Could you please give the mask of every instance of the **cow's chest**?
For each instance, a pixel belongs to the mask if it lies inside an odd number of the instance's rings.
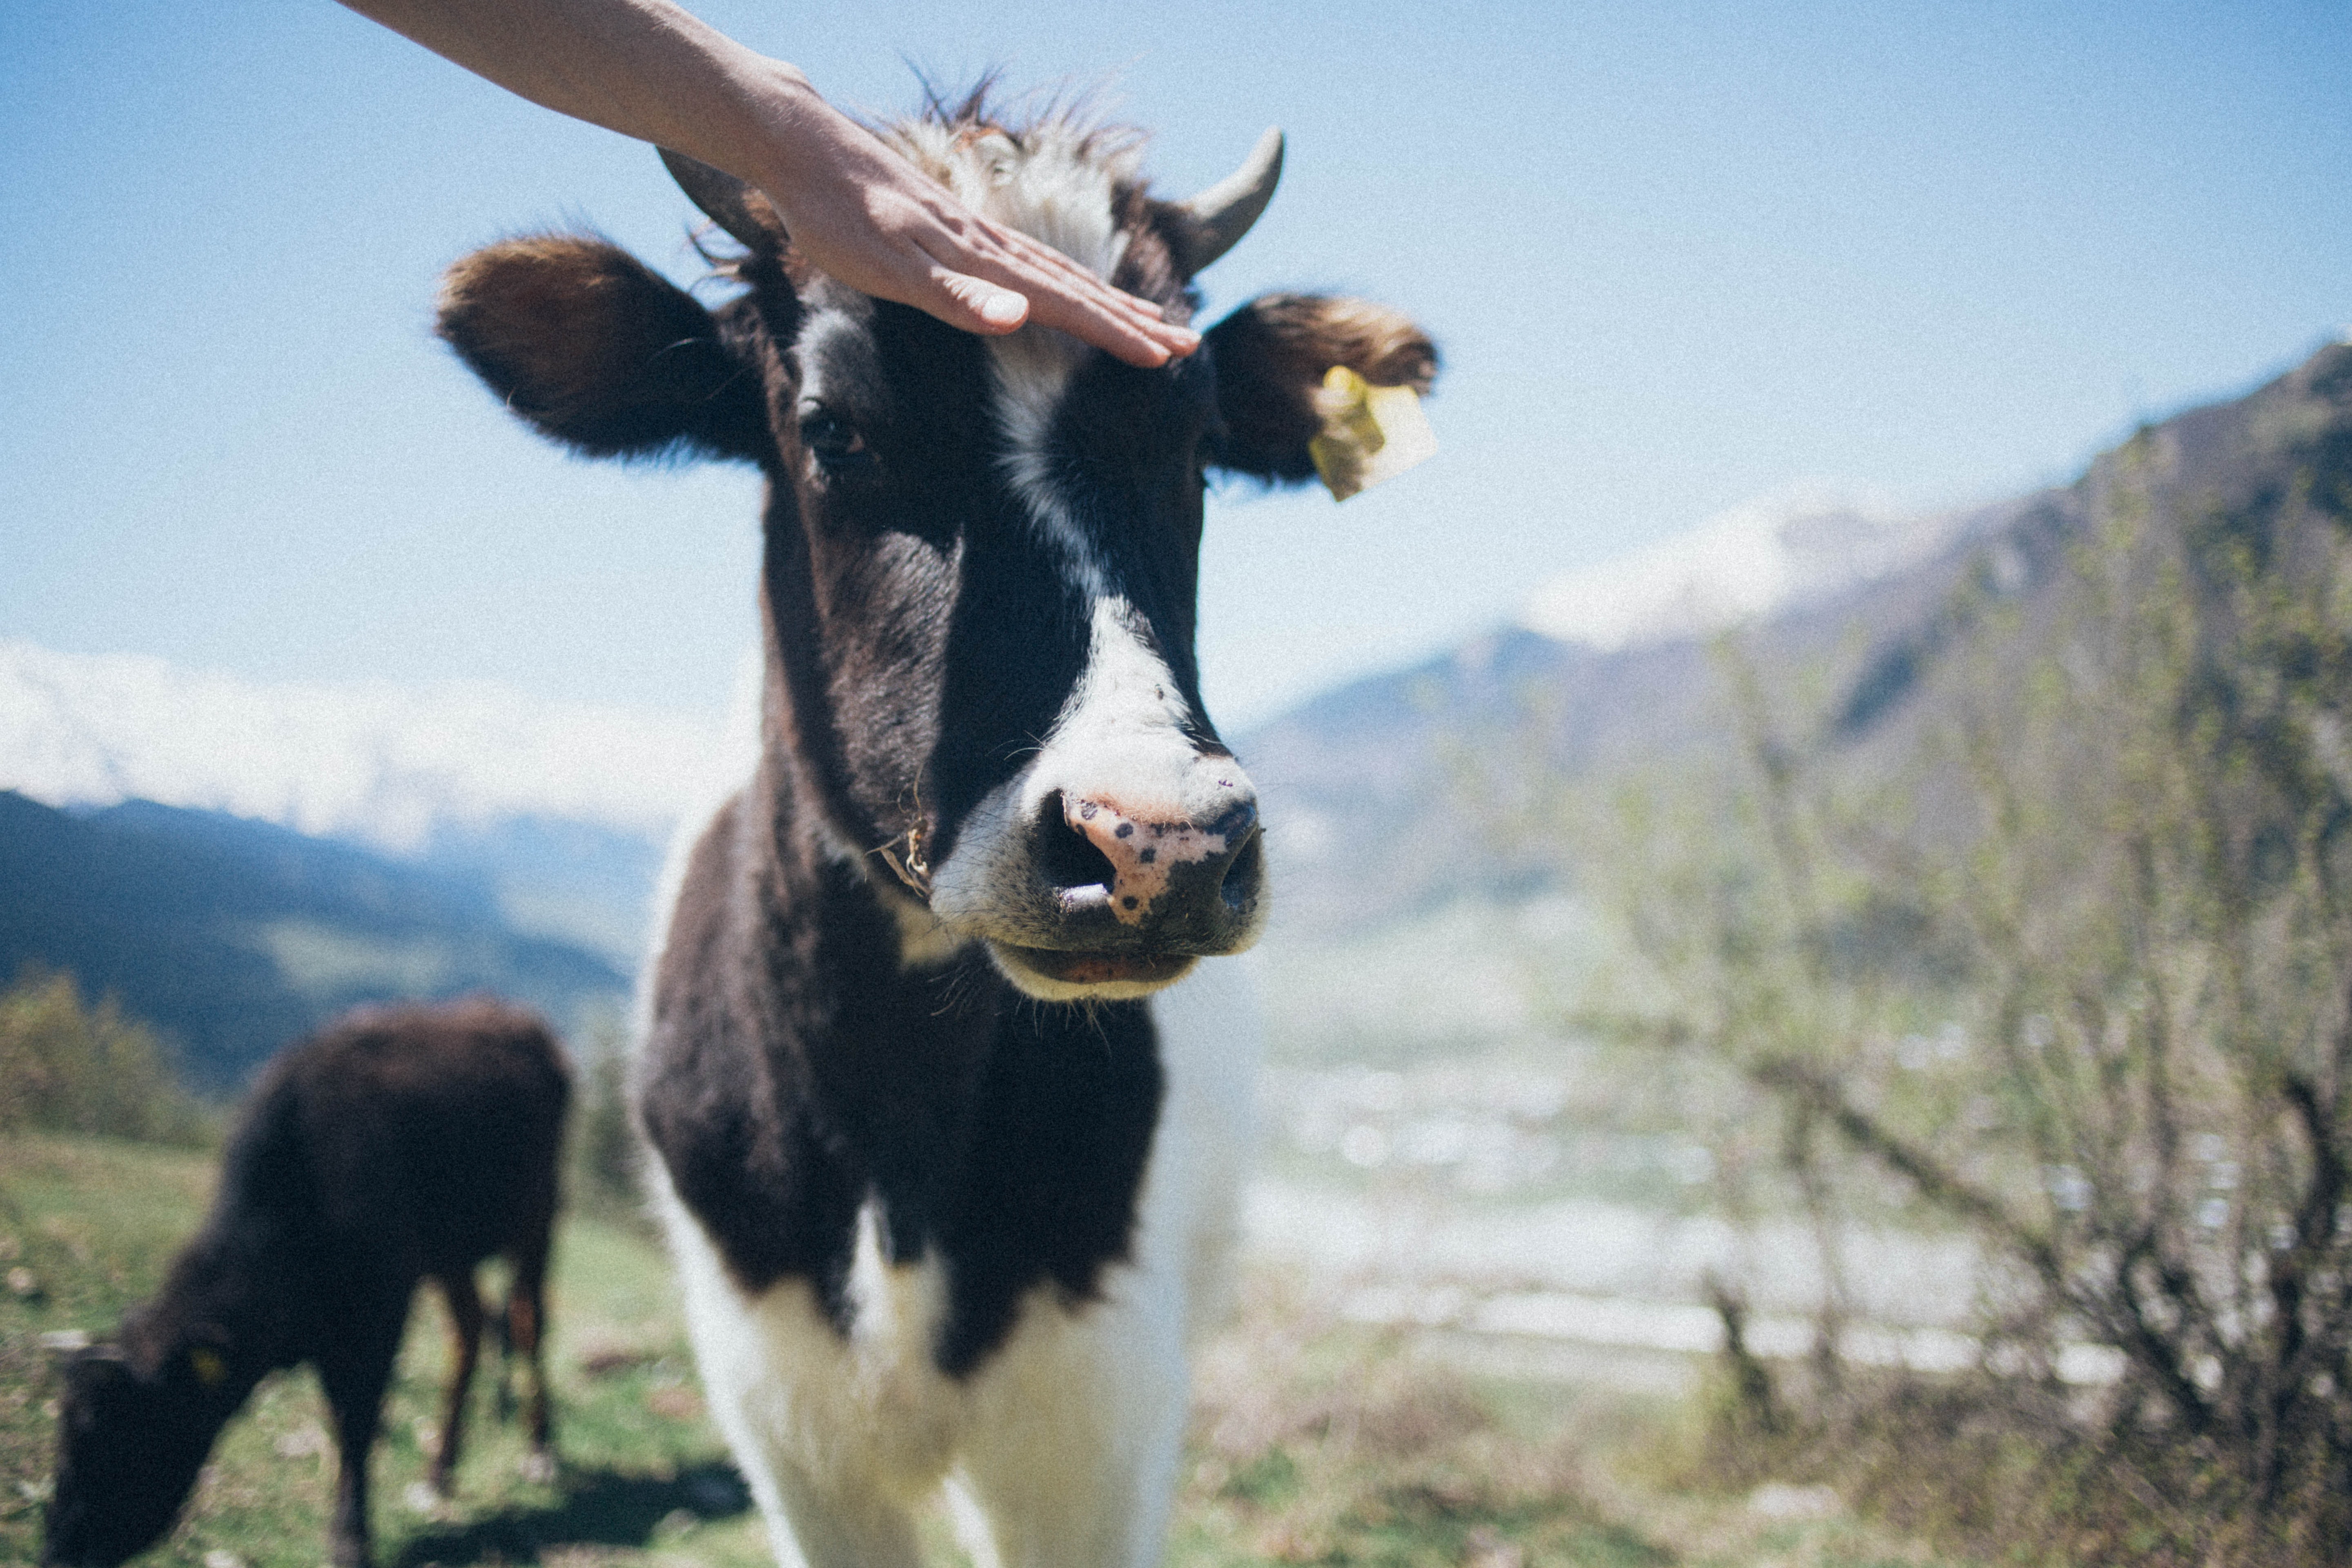
[[[950,1383],[968,1377],[1001,1351],[1033,1296],[1076,1307],[1098,1296],[1106,1272],[1129,1258],[1165,1085],[1150,1015],[1139,1005],[1096,1010],[1012,1008],[961,1050],[940,1049],[920,1032],[846,1031],[828,1043],[835,1054],[781,1063],[735,1080],[772,1087],[671,1124],[659,1112],[667,1068],[658,1066],[648,1087],[647,1121],[677,1196],[709,1236],[738,1289],[761,1300],[779,1286],[798,1285],[824,1334],[856,1351],[861,1365],[891,1363],[890,1399],[914,1401],[920,1364]],[[778,1324],[779,1346],[801,1331]]]

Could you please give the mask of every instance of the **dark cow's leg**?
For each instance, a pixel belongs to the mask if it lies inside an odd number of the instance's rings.
[[[379,1282],[351,1286],[352,1308],[341,1329],[318,1358],[318,1370],[337,1430],[339,1464],[330,1541],[333,1568],[366,1568],[369,1562],[369,1459],[403,1331],[414,1281],[393,1284]]]
[[[467,1398],[477,1366],[485,1319],[484,1308],[471,1270],[462,1270],[438,1277],[437,1281],[448,1307],[451,1322],[453,1366],[442,1413],[438,1449],[431,1466],[430,1481],[435,1491],[445,1499],[452,1494],[454,1471],[459,1458]]]
[[[514,1256],[514,1272],[507,1303],[508,1338],[511,1353],[520,1354],[529,1368],[530,1388],[527,1415],[534,1469],[551,1479],[554,1466],[548,1388],[544,1360],[544,1281],[548,1258],[548,1241],[544,1237],[518,1248]]]

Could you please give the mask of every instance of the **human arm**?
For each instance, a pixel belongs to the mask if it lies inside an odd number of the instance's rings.
[[[826,273],[867,293],[917,307],[967,331],[1003,333],[1030,320],[1065,330],[1134,364],[1155,365],[1196,348],[1199,337],[1035,239],[979,216],[824,100],[797,68],[742,47],[666,0],[345,0],[341,2],[489,80],[545,107],[686,154],[751,183],[772,201],[796,247]]]

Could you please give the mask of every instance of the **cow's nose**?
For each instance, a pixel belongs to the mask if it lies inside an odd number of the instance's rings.
[[[1041,821],[1040,865],[1066,911],[1075,915],[1106,911],[1124,934],[1150,944],[1192,952],[1229,951],[1249,929],[1263,879],[1263,853],[1254,792],[1228,787],[1212,818],[1184,818],[1128,808],[1116,799],[1063,792]]]

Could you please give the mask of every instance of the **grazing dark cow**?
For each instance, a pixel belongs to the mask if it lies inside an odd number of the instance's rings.
[[[549,1455],[549,1420],[541,1356],[542,1287],[557,1198],[557,1159],[570,1085],[560,1047],[535,1016],[483,998],[441,1006],[362,1008],[275,1059],[262,1077],[228,1145],[209,1217],[173,1266],[161,1296],[126,1316],[114,1342],[81,1352],[67,1364],[55,1489],[47,1515],[46,1561],[110,1567],[143,1550],[171,1528],[217,1434],[267,1372],[307,1361],[316,1368],[335,1423],[340,1463],[331,1537],[334,1563],[348,1568],[368,1561],[367,1461],[415,1285],[435,1279],[451,1308],[456,1363],[432,1477],[446,1495],[458,1455],[462,1413],[485,1319],[473,1272],[484,1258],[504,1255],[514,1269],[507,1308],[509,1342],[530,1364],[530,1429],[537,1456]]]
[[[769,479],[760,593],[766,667],[758,768],[674,866],[677,900],[651,970],[637,1100],[709,1398],[789,1563],[887,1568],[917,1560],[911,1511],[945,1482],[976,1554],[1016,1565],[1150,1564],[1160,1555],[1186,1400],[1186,1341],[1219,1289],[1244,1154],[1255,1035],[1228,976],[1187,973],[1254,941],[1265,908],[1255,792],[1202,710],[1192,649],[1205,476],[1306,479],[1326,370],[1345,363],[1376,384],[1427,386],[1435,353],[1410,321],[1361,300],[1276,294],[1241,306],[1187,360],[1138,370],[1044,327],[986,340],[842,287],[797,256],[764,198],[722,174],[671,157],[688,195],[745,249],[726,272],[742,289],[711,310],[607,243],[547,236],[491,246],[451,269],[440,331],[510,408],[574,450],[605,457],[682,453],[756,463]],[[1271,132],[1240,173],[1188,203],[1155,200],[1138,178],[1134,138],[1055,121],[1008,129],[974,101],[885,132],[900,151],[989,216],[1034,236],[1182,320],[1199,304],[1190,280],[1241,237],[1272,195],[1282,144]]]

